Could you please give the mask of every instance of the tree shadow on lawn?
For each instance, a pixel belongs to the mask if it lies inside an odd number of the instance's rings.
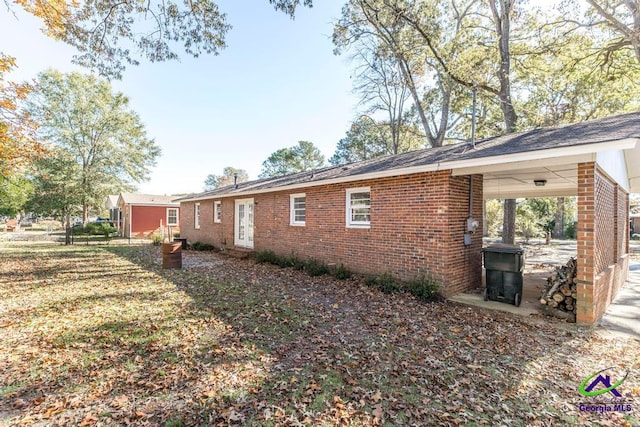
[[[33,283],[33,278],[40,279],[46,279],[59,274],[85,272],[96,263],[98,255],[103,253],[100,247],[92,247],[89,251],[85,248],[79,249],[69,246],[63,246],[55,244],[47,245],[41,243],[37,246],[29,245],[29,242],[19,246],[0,247],[0,254],[12,259],[13,265],[17,267],[12,269],[0,268],[0,281],[8,280],[16,284],[27,283]],[[103,266],[95,271],[105,275],[105,270]],[[25,277],[24,281],[18,280]]]
[[[637,356],[637,347],[625,342],[603,340],[588,330],[541,319],[522,319],[508,314],[479,310],[448,303],[422,303],[405,294],[384,294],[363,284],[361,280],[338,281],[329,277],[312,278],[301,272],[227,258],[211,253],[184,252],[184,257],[214,257],[220,262],[186,270],[161,270],[157,247],[104,247],[105,254],[116,254],[126,273],[134,264],[152,274],[137,273],[145,279],[129,282],[126,277],[107,279],[123,294],[118,305],[110,297],[107,304],[94,306],[103,315],[86,324],[70,321],[67,328],[51,329],[51,337],[33,344],[39,352],[68,361],[67,370],[45,361],[38,370],[50,372],[49,381],[28,380],[12,397],[26,399],[36,394],[28,389],[46,390],[48,398],[38,405],[27,406],[24,412],[40,418],[58,400],[82,398],[75,408],[68,405],[51,419],[59,423],[98,420],[107,424],[209,425],[214,424],[277,425],[361,424],[410,425],[558,425],[621,422],[623,414],[580,413],[577,405],[585,399],[578,394],[579,381],[594,372],[612,365],[629,367]],[[164,297],[140,301],[130,287]],[[629,379],[623,391],[637,387],[637,379]],[[77,303],[85,311],[92,306]]]

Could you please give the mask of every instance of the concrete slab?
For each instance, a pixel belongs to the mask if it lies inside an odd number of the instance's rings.
[[[629,275],[626,283],[607,310],[598,324],[596,330],[600,335],[635,339],[640,341],[640,262],[631,260],[629,266]]]
[[[552,274],[554,267],[562,265],[576,255],[576,241],[554,241],[552,245],[545,245],[541,242],[523,245],[525,252],[525,263],[522,301],[519,307],[507,303],[495,301],[484,301],[480,291],[455,295],[448,300],[464,304],[511,313],[524,316],[541,315],[539,299],[546,286],[547,278]],[[486,287],[486,275],[483,270],[482,289]],[[485,243],[496,243],[490,240],[485,240]]]
[[[447,300],[459,303],[494,310],[501,311],[523,316],[539,315],[540,314],[534,300],[528,299],[523,300],[519,308],[511,304],[495,301],[484,301],[482,294],[472,293],[467,293],[465,294],[460,294],[452,296]]]
[[[542,292],[545,288],[546,278],[550,276],[555,266],[563,265],[571,257],[575,257],[576,249],[575,241],[554,241],[552,245],[547,246],[540,243],[536,243],[525,246],[525,265],[522,302],[520,307],[498,301],[484,301],[480,290],[470,293],[454,295],[448,299],[454,302],[526,316],[541,315],[539,299]],[[640,340],[640,262],[632,259],[629,265],[629,275],[626,283],[593,331],[601,336]],[[640,245],[633,242],[630,246],[630,253],[640,254]],[[485,276],[483,272],[482,290],[485,286]]]

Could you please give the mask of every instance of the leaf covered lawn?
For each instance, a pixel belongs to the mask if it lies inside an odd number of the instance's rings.
[[[604,339],[588,329],[541,318],[524,318],[447,303],[422,303],[405,294],[386,295],[356,279],[312,278],[301,272],[208,253],[184,252],[183,270],[162,270],[160,249],[149,246],[65,246],[22,242],[1,244],[0,253],[0,425],[138,425],[161,426],[222,425],[520,425],[525,426],[572,425],[640,425],[640,343],[632,339]],[[606,396],[585,399],[577,392],[581,381],[593,373],[612,365],[631,372],[620,390],[632,407],[631,412],[580,412],[579,404],[606,400]]]

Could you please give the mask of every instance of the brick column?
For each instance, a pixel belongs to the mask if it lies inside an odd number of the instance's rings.
[[[595,166],[594,162],[578,164],[578,192],[577,257],[577,322],[584,324],[593,324],[596,319],[594,303],[595,270]]]

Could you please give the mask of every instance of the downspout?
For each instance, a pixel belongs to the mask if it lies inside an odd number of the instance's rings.
[[[471,236],[475,231],[475,227],[474,223],[476,222],[473,218],[473,195],[474,197],[473,186],[474,182],[473,175],[469,175],[469,203],[467,223],[467,229],[465,234],[464,243],[467,247],[471,245]],[[477,89],[477,83],[474,81],[472,92],[472,110],[471,133],[471,142],[474,149],[476,148],[476,111]]]
[[[132,206],[130,203],[129,208],[129,222],[128,233],[129,245],[131,242],[132,222]]]
[[[473,189],[473,181],[474,183],[473,175],[469,175],[469,212],[469,218],[473,218],[473,198],[474,194]]]

